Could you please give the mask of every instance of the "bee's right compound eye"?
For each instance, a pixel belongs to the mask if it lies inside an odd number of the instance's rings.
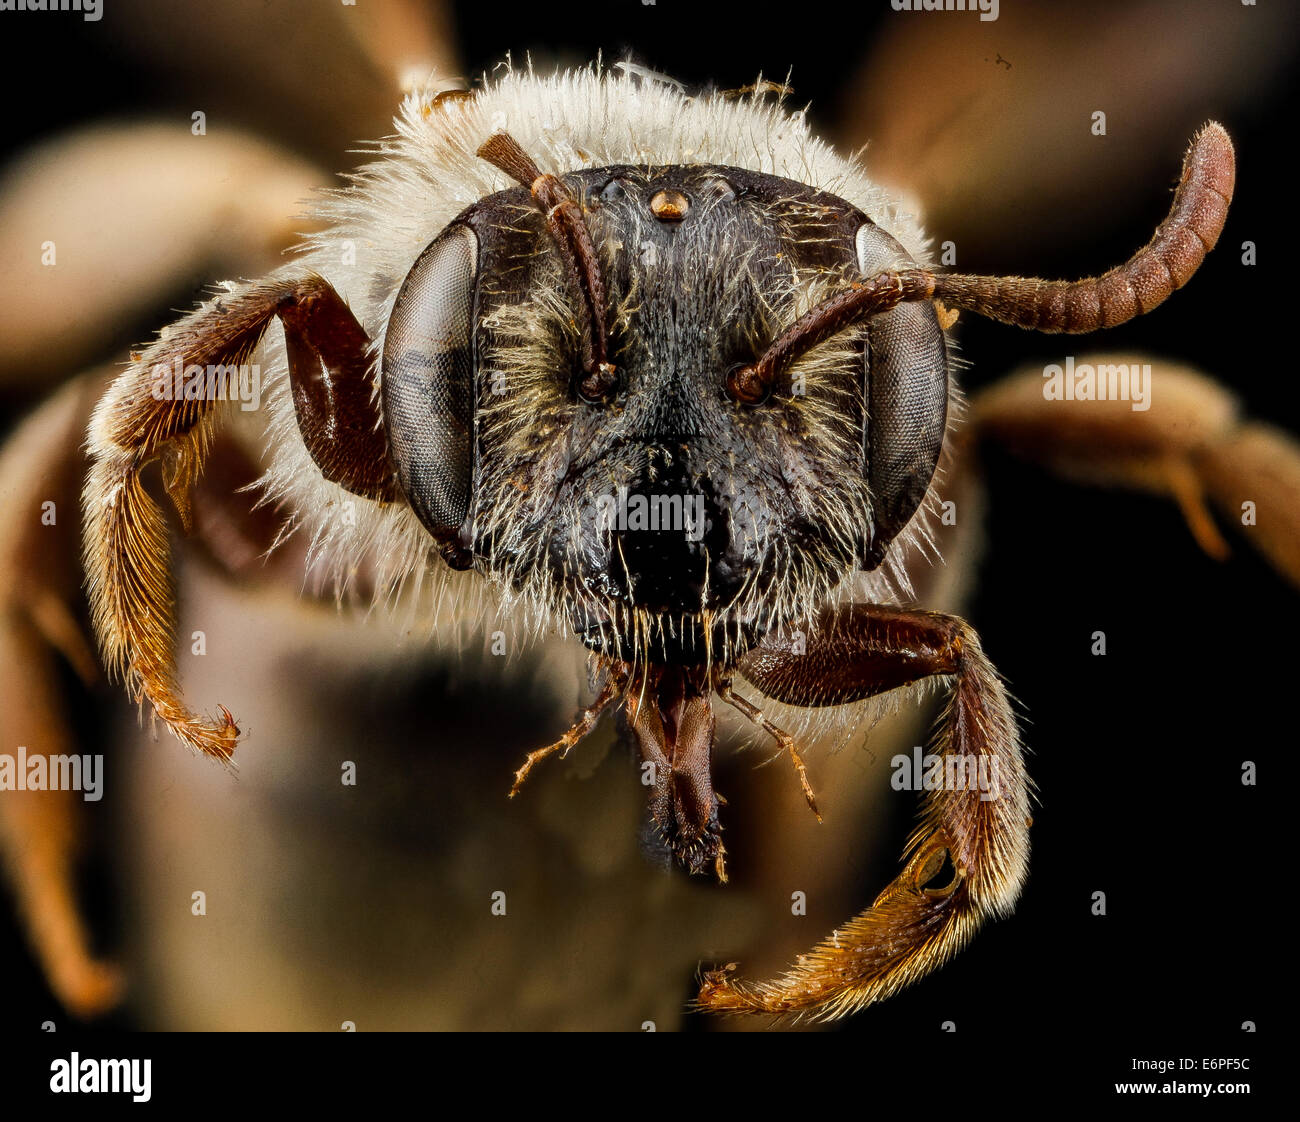
[[[472,497],[474,386],[473,310],[478,266],[478,238],[469,226],[457,223],[444,230],[417,259],[398,295],[385,337],[382,364],[383,407],[391,458],[401,487],[415,513],[438,541],[448,543],[454,539],[468,516]]]
[[[904,303],[870,320],[866,361],[867,426],[864,432],[865,467],[873,501],[874,529],[864,557],[865,568],[873,568],[881,562],[890,542],[905,527],[923,501],[937,465],[945,436],[949,388],[946,346],[933,306],[928,303]],[[890,269],[917,267],[895,239],[873,223],[866,223],[857,231],[856,242],[859,269],[865,278]]]

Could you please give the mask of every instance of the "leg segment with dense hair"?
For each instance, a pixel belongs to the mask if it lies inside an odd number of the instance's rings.
[[[385,501],[395,495],[384,435],[372,396],[366,335],[338,294],[320,276],[254,285],[236,294],[216,298],[165,331],[114,382],[96,409],[87,434],[92,464],[83,494],[86,570],[94,623],[108,668],[124,678],[135,701],[147,700],[159,718],[184,742],[206,754],[228,761],[240,732],[226,709],[215,720],[191,713],[181,697],[173,649],[174,607],[167,525],[162,512],[143,487],[142,472],[152,461],[162,460],[164,484],[188,527],[190,489],[201,471],[218,422],[218,400],[201,385],[194,396],[172,393],[171,371],[244,365],[273,318],[284,323],[294,403],[306,446],[327,478],[364,497]]]
[[[743,983],[724,970],[706,975],[698,1003],[708,1011],[838,1016],[888,997],[945,963],[966,944],[985,919],[1011,912],[1028,870],[1029,784],[1023,765],[1017,729],[1005,690],[972,629],[958,617],[859,605],[827,620],[802,655],[791,644],[758,648],[741,660],[739,670],[764,694],[794,706],[827,706],[860,700],[934,676],[951,679],[950,699],[941,720],[936,750],[949,774],[953,756],[995,779],[993,785],[955,784],[926,794],[922,821],[907,844],[905,869],[869,908],[801,958],[785,975],[768,983]],[[943,868],[947,857],[955,874],[948,884],[931,884]]]

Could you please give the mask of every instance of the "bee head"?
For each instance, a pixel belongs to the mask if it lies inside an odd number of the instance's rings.
[[[844,200],[793,181],[726,166],[600,167],[557,176],[542,175],[509,140],[483,152],[526,185],[486,197],[459,215],[413,263],[385,332],[382,369],[383,407],[392,461],[407,499],[452,566],[474,568],[562,618],[590,646],[605,653],[687,663],[743,649],[770,631],[808,619],[854,567],[874,568],[917,510],[933,475],[947,422],[948,372],[943,335],[929,303],[901,305],[812,346],[757,396],[735,381],[800,316],[877,271],[914,265],[897,241]]]

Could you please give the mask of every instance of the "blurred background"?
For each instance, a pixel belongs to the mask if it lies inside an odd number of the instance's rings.
[[[404,79],[430,66],[474,84],[507,54],[538,67],[630,59],[694,86],[745,87],[759,76],[789,83],[819,131],[916,204],[935,243],[953,241],[959,270],[1072,277],[1104,271],[1144,243],[1165,211],[1187,139],[1205,119],[1223,120],[1238,147],[1237,193],[1220,246],[1190,285],[1152,315],[1071,347],[964,316],[957,330],[972,391],[1017,367],[1096,349],[1156,355],[1202,369],[1239,395],[1248,414],[1298,430],[1281,269],[1291,258],[1289,125],[1295,105],[1296,11],[1232,3],[1004,4],[993,23],[973,13],[897,13],[885,1],[803,11],[668,0],[554,6],[198,0],[184,5],[104,0],[104,17],[7,13],[0,51],[0,430],[8,431],[74,374],[116,361],[221,278],[258,275],[307,224],[300,199],[360,162],[359,143],[388,133]],[[683,1012],[698,962],[738,960],[751,977],[777,968],[867,903],[891,879],[915,806],[888,790],[887,749],[821,750],[810,763],[831,826],[814,837],[789,776],[750,751],[719,763],[735,883],[724,889],[660,873],[639,856],[640,788],[608,734],[537,776],[515,804],[503,799],[520,755],[560,731],[578,697],[580,657],[564,644],[499,665],[476,647],[450,663],[398,625],[338,618],[331,607],[300,607],[268,576],[236,583],[199,557],[184,559],[182,635],[203,626],[210,655],[184,669],[194,704],[228,703],[250,728],[238,781],[138,726],[117,689],[55,669],[71,735],[111,755],[106,799],[85,808],[89,840],[78,875],[96,946],[129,970],[126,1003],[94,1023],[104,1028],[313,1027],[562,1028],[727,1027]],[[990,927],[948,968],[841,1028],[895,1038],[943,1023],[1026,1043],[1048,1026],[1082,1056],[1116,1022],[1217,1033],[1261,1017],[1271,957],[1284,949],[1264,918],[1273,830],[1286,639],[1300,624],[1300,597],[1228,527],[1233,556],[1222,564],[1200,554],[1172,503],[1070,485],[993,450],[986,457],[982,549],[951,558],[968,578],[964,609],[1026,712],[1030,769],[1040,789],[1030,881],[1014,919]],[[18,1023],[65,1018],[3,896],[7,1010]],[[46,236],[69,248],[66,270],[34,266]],[[206,113],[210,149],[185,149],[193,111]],[[338,784],[339,759],[358,760],[363,781],[352,791]],[[507,891],[510,919],[489,916],[488,894]],[[190,917],[192,890],[208,891],[208,917]],[[807,917],[789,914],[794,889],[810,891]],[[1260,786],[1239,783],[1244,759],[1259,762]],[[1089,654],[1095,630],[1107,632],[1107,657]],[[1257,243],[1258,265],[1242,267],[1242,242]],[[1094,110],[1108,115],[1104,139],[1089,131]],[[936,573],[942,596],[956,604],[957,584]],[[1095,891],[1107,893],[1108,915],[1090,914]]]

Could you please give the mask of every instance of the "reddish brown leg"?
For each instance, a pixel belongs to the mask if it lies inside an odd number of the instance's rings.
[[[558,741],[543,748],[530,752],[518,770],[508,797],[515,798],[534,766],[555,753],[560,751],[562,759],[579,742],[591,732],[603,711],[617,698],[626,681],[626,674],[612,673],[596,700],[581,712],[573,724]]]
[[[801,656],[785,645],[757,649],[741,660],[740,671],[764,693],[790,705],[819,706],[849,703],[936,675],[953,680],[935,751],[952,781],[926,794],[923,819],[909,841],[904,871],[869,908],[803,957],[784,976],[767,983],[740,982],[722,970],[706,976],[698,1003],[709,1011],[838,1016],[887,997],[943,964],[970,939],[985,918],[1011,912],[1027,872],[1030,784],[1023,767],[1017,729],[1004,688],[972,629],[959,618],[937,614],[859,605],[828,620]],[[950,884],[932,885],[947,856],[955,872]]]
[[[174,608],[167,529],[163,514],[142,485],[142,470],[155,459],[163,460],[165,485],[188,527],[190,490],[201,469],[216,429],[218,399],[206,377],[193,381],[189,370],[239,367],[247,362],[273,317],[284,321],[294,401],[305,442],[327,478],[365,497],[383,501],[396,495],[384,437],[373,402],[367,336],[336,292],[319,276],[253,285],[237,293],[216,298],[164,332],[114,382],[94,413],[88,439],[92,463],[83,495],[86,569],[94,622],[108,667],[124,678],[135,700],[148,700],[154,711],[184,743],[224,761],[231,757],[240,731],[225,710],[215,719],[194,715],[181,698],[173,650]]]
[[[722,700],[736,709],[774,738],[780,746],[783,753],[789,756],[797,772],[805,799],[818,821],[822,820],[804,762],[793,737],[770,721],[758,706],[734,693],[730,677],[719,680],[716,689]]]

